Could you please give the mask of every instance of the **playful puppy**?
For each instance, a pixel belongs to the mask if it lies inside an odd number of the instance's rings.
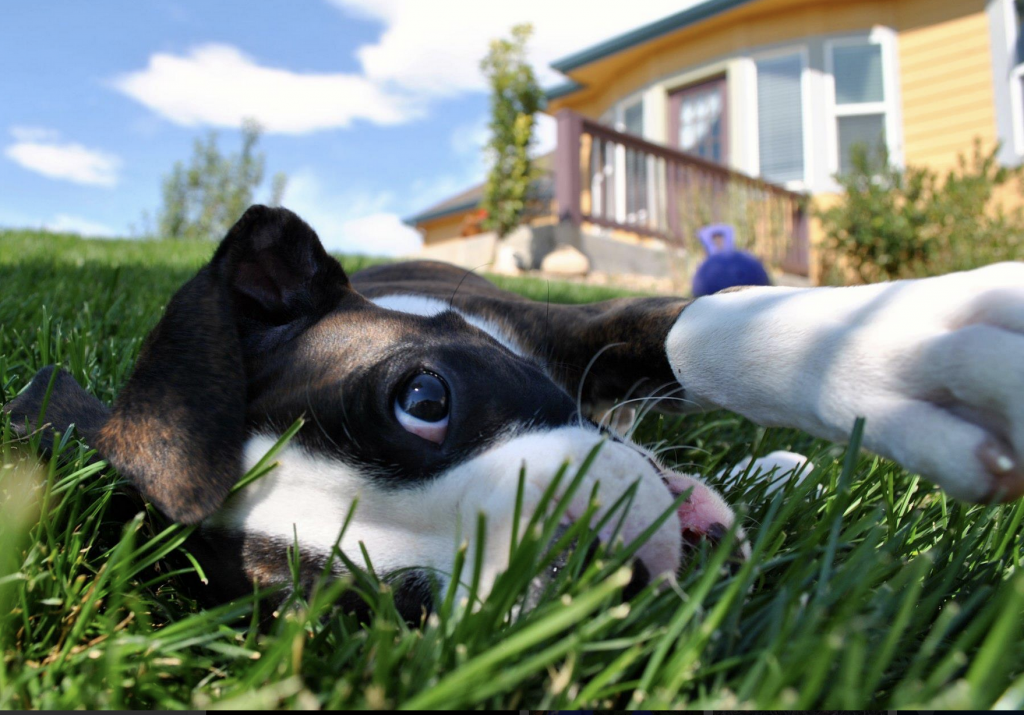
[[[199,525],[200,560],[225,597],[248,591],[254,580],[264,585],[292,582],[284,553],[297,535],[307,578],[320,573],[355,498],[359,502],[340,548],[357,555],[362,541],[382,577],[414,566],[431,570],[443,589],[459,542],[472,539],[479,512],[488,516],[483,588],[507,563],[520,469],[526,467],[524,515],[529,516],[562,463],[580,463],[596,445],[605,441],[567,513],[579,519],[597,482],[606,506],[635,482],[639,484],[621,534],[628,543],[689,489],[690,497],[638,552],[639,573],[675,573],[686,542],[728,530],[735,517],[718,495],[697,480],[663,469],[650,454],[595,424],[621,399],[652,398],[670,412],[726,407],[763,424],[795,426],[828,440],[843,441],[859,415],[867,418],[863,445],[927,477],[961,499],[1013,499],[1024,491],[1024,264],[1005,264],[937,278],[842,289],[748,288],[698,299],[628,298],[587,305],[550,305],[524,299],[450,265],[422,262],[377,266],[348,277],[307,225],[288,210],[253,206],[233,227],[207,266],[176,293],[142,350],[133,374],[110,411],[63,373],[56,376],[45,420],[61,431],[72,422],[109,462],[170,519]],[[279,467],[228,499],[229,490],[300,415],[307,423],[278,458]],[[35,424],[52,374],[45,370],[7,408],[18,425]],[[417,578],[405,578],[398,599],[412,614],[430,603],[430,590]]]

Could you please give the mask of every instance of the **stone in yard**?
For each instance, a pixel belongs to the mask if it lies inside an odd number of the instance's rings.
[[[564,246],[553,251],[544,257],[541,266],[542,272],[567,276],[582,276],[587,274],[590,269],[589,259],[577,249],[571,246]]]
[[[493,273],[505,275],[517,275],[522,272],[520,264],[522,260],[517,254],[518,253],[513,246],[506,245],[502,245],[498,247],[496,258],[490,269]]]

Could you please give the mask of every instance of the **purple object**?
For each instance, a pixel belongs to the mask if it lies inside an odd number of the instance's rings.
[[[709,255],[700,266],[693,279],[693,297],[708,295],[730,287],[746,285],[771,285],[768,275],[760,261],[749,253],[735,249],[735,228],[728,224],[715,224],[704,227],[697,232],[697,236]]]

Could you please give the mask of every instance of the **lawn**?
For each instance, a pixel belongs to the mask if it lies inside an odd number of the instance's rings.
[[[388,589],[362,570],[280,610],[265,633],[252,626],[260,615],[251,598],[203,611],[184,586],[194,568],[180,548],[186,529],[165,523],[151,510],[123,513],[119,478],[71,435],[59,444],[59,459],[40,463],[31,444],[15,440],[7,423],[0,424],[0,708],[203,708],[207,707],[478,708],[910,709],[1024,707],[1024,645],[1023,502],[999,508],[959,504],[891,463],[786,430],[762,430],[730,414],[712,413],[684,419],[648,415],[638,432],[641,441],[659,446],[666,462],[706,476],[750,453],[782,448],[809,453],[818,467],[804,483],[767,497],[763,485],[744,478],[724,489],[728,501],[743,512],[754,556],[738,570],[723,566],[729,549],[704,550],[691,560],[676,589],[650,587],[623,604],[626,550],[614,550],[587,564],[573,558],[538,607],[522,615],[515,606],[534,572],[543,567],[547,523],[523,534],[508,571],[488,598],[471,611],[448,601],[416,628],[398,618]],[[211,244],[82,240],[75,237],[0,231],[0,401],[8,401],[44,364],[61,363],[89,390],[109,403],[126,379],[140,344],[170,295],[213,252]],[[607,298],[612,290],[505,279],[502,285],[546,300],[577,301]],[[374,614],[366,624],[330,608],[341,588],[356,589]],[[347,258],[346,269],[355,270],[366,260]]]

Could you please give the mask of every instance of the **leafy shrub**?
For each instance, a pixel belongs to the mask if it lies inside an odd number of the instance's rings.
[[[1024,208],[1004,209],[999,194],[1020,191],[1021,169],[1001,166],[996,159],[997,147],[986,154],[977,140],[970,158],[960,155],[956,167],[942,176],[930,168],[915,166],[900,168],[891,165],[884,151],[870,152],[864,146],[854,148],[851,171],[836,177],[845,192],[839,204],[817,212],[826,237],[820,251],[822,280],[829,283],[870,282],[938,274],[968,269],[998,261],[1024,259]]]

